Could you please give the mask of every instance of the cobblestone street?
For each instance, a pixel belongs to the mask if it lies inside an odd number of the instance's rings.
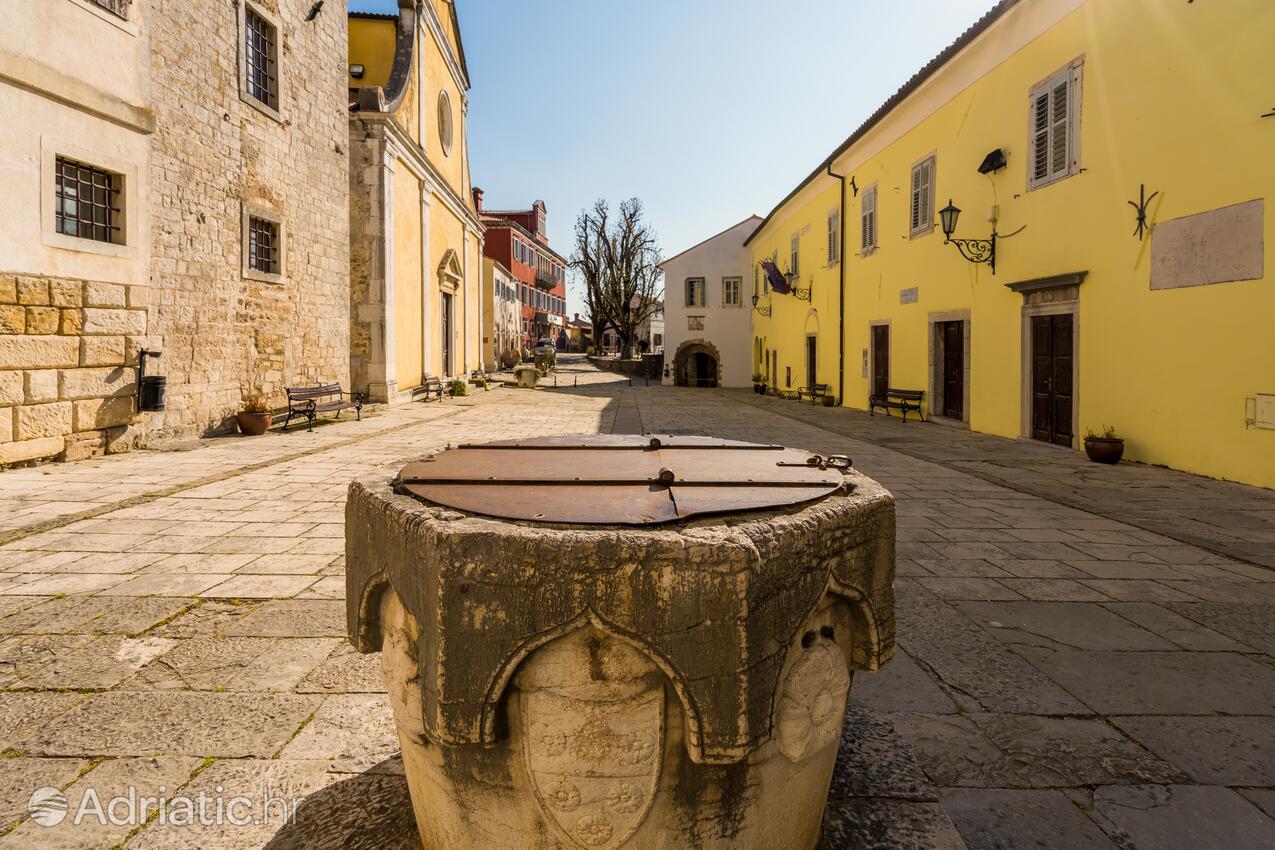
[[[356,655],[344,638],[344,498],[349,480],[373,473],[392,474],[408,459],[453,443],[560,433],[629,432],[704,434],[846,454],[896,495],[898,514],[898,652],[882,673],[858,677],[827,818],[826,847],[1022,848],[1154,850],[1275,847],[1275,535],[1275,493],[1136,465],[1105,468],[1053,447],[755,396],[750,391],[666,389],[600,372],[568,356],[553,386],[532,392],[503,388],[442,402],[366,411],[363,418],[254,439],[226,437],[77,463],[4,471],[0,484],[0,846],[97,848],[419,847],[376,655]],[[30,793],[45,785],[64,789],[72,811],[90,787],[100,796],[165,793],[301,797],[296,823],[209,827],[151,823],[42,826],[27,815]]]

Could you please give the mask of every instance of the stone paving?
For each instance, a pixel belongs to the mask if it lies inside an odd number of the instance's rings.
[[[760,398],[749,393],[636,386],[567,358],[556,390],[480,392],[470,397],[370,412],[365,418],[282,435],[206,440],[164,451],[0,472],[0,677],[0,846],[168,848],[418,847],[376,657],[355,655],[344,640],[343,503],[347,481],[449,443],[540,434],[627,431],[705,433],[851,454],[857,468],[887,485],[899,500],[898,654],[884,672],[857,680],[825,830],[826,848],[1256,848],[1275,844],[1275,571],[1266,569],[1275,548],[1275,493],[1131,465],[1099,469],[1057,450],[950,429]],[[249,795],[251,825],[184,825],[177,810],[138,825],[129,817],[47,828],[28,815],[28,798],[41,785],[64,789],[73,812],[85,794]],[[282,824],[284,808],[296,799],[296,823]]]

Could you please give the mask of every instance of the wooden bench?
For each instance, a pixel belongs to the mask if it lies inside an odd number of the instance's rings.
[[[812,404],[816,404],[829,394],[830,385],[825,383],[817,383],[810,386],[798,388],[798,399],[800,400],[807,397],[811,400]]]
[[[892,388],[888,388],[884,396],[874,394],[870,396],[870,415],[875,415],[875,409],[881,407],[888,416],[891,409],[899,410],[905,423],[908,411],[915,411],[923,422],[925,420],[922,403],[924,396],[924,390],[907,390]]]
[[[413,400],[419,397],[423,396],[425,402],[429,402],[431,395],[441,401],[447,388],[445,386],[437,376],[430,375],[426,375],[423,382],[419,387],[413,388],[412,393]]]
[[[363,405],[363,395],[355,393],[347,394],[338,383],[309,387],[286,387],[288,406],[288,413],[282,430],[286,431],[293,416],[305,416],[309,426],[308,430],[312,431],[316,414],[323,412],[335,412],[338,419],[341,410],[355,408],[357,417],[361,422],[361,409]]]

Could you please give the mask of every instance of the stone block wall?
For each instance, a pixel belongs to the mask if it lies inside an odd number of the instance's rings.
[[[239,0],[191,3],[187,0],[151,0],[150,25],[152,92],[157,123],[151,154],[151,331],[163,344],[163,355],[153,366],[168,378],[168,408],[150,424],[155,437],[213,433],[229,428],[246,394],[261,393],[276,407],[284,405],[284,386],[334,382],[349,385],[349,192],[346,3],[327,3],[310,22],[305,20],[314,0],[263,0],[258,4],[278,17],[281,27],[279,118],[252,107],[240,94]],[[280,216],[284,232],[283,273],[278,281],[249,280],[242,271],[244,205]]]
[[[54,458],[72,460],[131,447],[137,438],[135,403],[137,351],[147,345],[148,288],[140,286],[61,278],[0,273],[0,465]]]

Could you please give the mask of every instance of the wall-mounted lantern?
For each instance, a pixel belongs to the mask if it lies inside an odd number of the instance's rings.
[[[990,239],[952,239],[961,210],[955,207],[950,198],[948,205],[939,212],[940,221],[945,238],[944,244],[953,244],[970,263],[988,263],[994,276],[995,272],[995,261],[997,234],[994,225]]]
[[[759,307],[759,303],[760,299],[758,295],[754,294],[751,298],[753,309],[761,315],[768,317],[772,315],[772,307],[768,304],[764,307]]]

